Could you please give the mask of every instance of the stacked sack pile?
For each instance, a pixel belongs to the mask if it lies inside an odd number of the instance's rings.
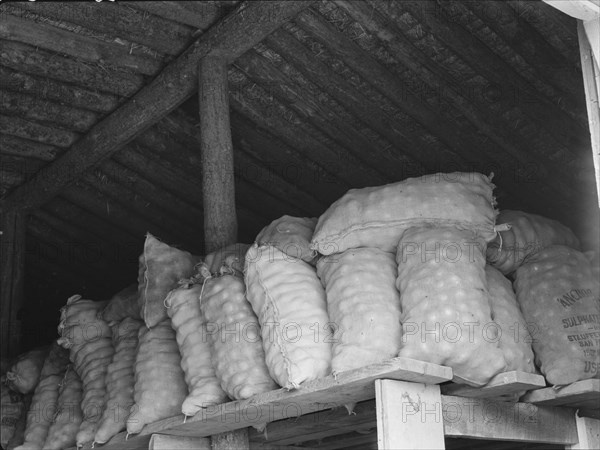
[[[578,240],[569,229],[554,221],[518,211],[496,211],[491,179],[479,173],[433,174],[383,186],[350,190],[317,219],[283,216],[262,229],[253,245],[233,244],[203,257],[172,247],[148,234],[140,257],[138,280],[106,301],[92,301],[73,295],[62,309],[57,343],[20,355],[2,377],[2,448],[52,449],[107,443],[118,432],[139,433],[146,424],[177,415],[192,416],[212,405],[244,399],[279,388],[297,389],[307,382],[399,356],[451,366],[456,382],[480,387],[502,371],[537,372],[535,362],[550,384],[559,385],[598,376],[600,352],[599,287],[588,257],[578,250]]]
[[[488,261],[501,272],[513,276],[518,301],[531,332],[537,366],[551,385],[563,385],[590,378],[598,377],[600,372],[600,292],[597,275],[594,275],[589,257],[579,251],[579,243],[575,235],[566,227],[556,221],[528,213],[507,210],[500,213],[497,223],[508,224],[510,229],[499,234],[488,250]]]
[[[315,254],[308,247],[317,220],[285,216],[272,223],[260,232],[255,243],[245,254],[245,277],[248,299],[259,321],[268,370],[270,375],[279,385],[288,389],[296,388],[302,383],[331,374],[331,341],[325,291],[319,280],[314,265]]]
[[[354,324],[369,320],[360,327],[374,334],[378,331],[393,335],[395,347],[363,350],[374,357],[388,358],[397,355],[449,366],[453,369],[455,381],[477,386],[485,385],[494,375],[509,369],[498,334],[498,325],[492,319],[492,303],[486,276],[486,245],[496,236],[493,186],[486,176],[473,172],[429,175],[379,187],[351,190],[327,210],[320,218],[310,247],[327,256],[319,261],[319,272],[326,286],[332,318],[349,337],[341,337],[342,343],[347,339],[357,340],[357,333],[334,314],[336,310],[347,305],[347,286],[356,285],[354,316],[348,323]],[[367,336],[366,343],[378,342],[375,336]],[[393,318],[394,323],[383,322],[382,317]],[[378,300],[371,301],[374,291]],[[497,296],[498,301],[505,301],[505,297]],[[353,348],[348,356],[357,352]]]

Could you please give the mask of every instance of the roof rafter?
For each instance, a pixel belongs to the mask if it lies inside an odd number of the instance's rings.
[[[8,210],[16,208],[30,209],[40,206],[76,180],[88,169],[114,153],[124,145],[178,106],[195,92],[197,87],[198,61],[207,56],[222,56],[230,63],[299,12],[311,5],[312,1],[244,2],[199,38],[176,59],[162,70],[158,76],[109,116],[97,124],[58,159],[44,168],[30,181],[19,187],[3,201],[3,209]]]

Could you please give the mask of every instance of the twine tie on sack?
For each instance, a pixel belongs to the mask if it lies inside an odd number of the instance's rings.
[[[509,231],[512,227],[510,224],[506,223],[505,224],[501,224],[494,226],[494,230],[499,237],[500,241],[500,244],[497,250],[498,255],[502,250],[503,244],[503,240],[501,232],[505,231]]]

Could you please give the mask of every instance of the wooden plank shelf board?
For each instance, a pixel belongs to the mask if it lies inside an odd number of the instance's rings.
[[[571,445],[578,442],[578,437],[574,410],[569,408],[535,405],[530,403],[498,401],[484,398],[478,399],[442,395],[441,415],[444,423],[444,435],[448,438],[462,438],[554,444],[563,445]]]
[[[474,387],[466,385],[452,383],[441,386],[442,394],[449,395],[474,398],[497,398],[514,395],[522,392],[544,388],[546,384],[544,377],[540,375],[536,374],[518,371],[511,371],[498,374],[486,385],[482,387]]]
[[[449,368],[403,358],[396,358],[385,362],[338,374],[337,379],[332,376],[313,381],[294,391],[276,390],[246,400],[227,403],[207,410],[190,419],[184,425],[182,416],[170,418],[146,426],[140,435],[130,437],[125,441],[125,433],[120,433],[101,449],[147,449],[151,435],[157,433],[176,438],[192,437],[196,439],[233,430],[248,429],[249,449],[269,450],[292,448],[375,448],[379,429],[375,396],[376,380],[389,380],[385,383],[402,383],[404,388],[428,388],[419,379],[428,380],[429,385],[451,380],[452,372]],[[393,395],[388,400],[400,399],[396,409],[401,415],[393,420],[403,420],[403,415],[411,415],[414,420],[426,420],[443,424],[443,437],[446,441],[456,439],[471,439],[546,444],[577,448],[582,438],[577,427],[578,418],[573,408],[520,402],[508,402],[485,398],[473,398],[438,394],[437,399],[415,395],[403,396]],[[564,388],[563,396],[593,392],[598,395],[598,380],[588,380]],[[551,397],[545,388],[528,393],[529,397]],[[353,413],[349,415],[343,405],[349,402],[357,402]],[[264,431],[247,428],[268,422]],[[546,401],[563,403],[554,396]],[[524,383],[522,375],[512,379]],[[403,383],[409,377],[413,383]],[[160,437],[167,442],[169,437]],[[582,418],[591,422],[595,419]]]
[[[138,439],[148,440],[147,435],[157,433],[184,436],[203,437],[256,425],[260,426],[274,421],[327,410],[341,405],[373,399],[375,395],[375,379],[387,379],[409,381],[427,384],[439,384],[452,379],[452,370],[448,367],[411,359],[398,357],[358,369],[341,372],[336,377],[329,376],[306,383],[296,390],[281,389],[254,396],[245,400],[231,402],[207,408],[190,418],[184,423],[183,415],[173,417],[147,425],[138,436],[128,436],[127,443],[128,448],[132,448]],[[126,438],[126,433],[122,432],[102,447],[104,449],[122,449]]]
[[[376,409],[375,400],[367,400],[356,405],[352,414],[348,414],[347,410],[343,407],[336,408],[304,415],[300,417],[281,420],[267,424],[266,429],[262,432],[252,429],[249,433],[250,442],[260,442],[283,446],[319,440],[352,432],[366,432],[377,427]]]
[[[587,414],[591,414],[594,417],[600,417],[600,379],[589,379],[580,381],[561,387],[550,387],[533,391],[526,394],[523,398],[524,401],[538,405],[565,406],[580,409]]]
[[[517,441],[525,443],[540,443],[558,445],[572,445],[578,442],[574,410],[569,408],[533,405],[529,403],[500,402],[488,399],[479,399],[441,395],[441,405],[423,403],[420,412],[405,408],[405,414],[416,415],[419,420],[421,415],[437,421],[443,421],[444,435],[446,439],[479,439],[499,441]],[[249,429],[249,439],[251,443],[260,443],[283,446],[292,445],[316,448],[315,442],[330,443],[338,436],[346,436],[353,432],[365,435],[377,428],[376,401],[370,400],[356,404],[355,414],[348,415],[345,409],[341,408],[313,413],[294,419],[281,420],[268,424],[264,433]]]
[[[377,438],[376,430],[373,430],[368,433],[349,433],[344,435],[328,438],[318,441],[307,443],[304,448],[320,449],[325,450],[334,450],[341,449],[345,450],[349,448],[358,448],[364,450],[369,448],[368,444],[375,444],[374,448],[376,448]]]
[[[249,450],[306,450],[306,447],[285,446],[273,445],[266,444],[262,443],[250,442],[249,445]]]
[[[148,446],[148,450],[211,450],[211,444],[210,439],[206,438],[187,437],[158,434],[153,434],[150,439]]]

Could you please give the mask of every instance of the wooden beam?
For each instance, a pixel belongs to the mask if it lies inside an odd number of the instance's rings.
[[[72,25],[79,25],[89,30],[126,40],[132,43],[142,44],[156,51],[172,55],[178,55],[188,43],[193,30],[187,26],[179,24],[130,8],[126,4],[104,3],[100,4],[82,3],[62,4],[15,4],[10,11],[14,14],[18,14],[15,9],[21,9],[23,16],[27,17],[28,12]]]
[[[77,197],[77,204],[83,206],[106,220],[136,236],[143,237],[148,231],[156,236],[173,244],[178,244],[183,246],[189,251],[196,254],[201,254],[201,246],[196,244],[195,235],[178,235],[176,231],[168,228],[160,222],[162,217],[158,212],[154,220],[150,221],[149,216],[142,211],[143,205],[139,200],[134,204],[125,202],[113,184],[103,186],[100,182],[92,184],[87,180],[80,180],[63,193],[66,198]],[[134,198],[129,192],[129,201]]]
[[[307,443],[309,448],[326,450],[345,450],[353,448],[362,450],[377,449],[377,434],[376,430],[371,430],[370,432],[358,433],[354,432],[334,437],[325,438],[321,441],[311,442]]]
[[[576,443],[577,439],[574,410],[567,408],[561,408],[546,406],[538,406],[527,403],[516,403],[483,399],[475,399],[443,395],[441,409],[444,425],[444,434],[448,437],[454,437],[493,440],[566,445]]]
[[[9,116],[1,114],[0,117],[0,132],[10,135],[26,139],[45,144],[48,144],[63,148],[67,148],[73,145],[74,142],[78,140],[79,134],[75,132],[36,123],[14,116]]]
[[[153,434],[150,439],[148,450],[211,450],[210,440],[206,438],[187,437],[179,436],[174,436],[158,434]]]
[[[177,164],[172,164],[167,155],[185,155],[186,151],[173,147],[169,150],[139,146],[137,139],[133,144],[129,145],[113,156],[113,159],[123,166],[140,174],[145,178],[161,188],[173,194],[180,199],[186,199],[186,203],[196,207],[184,208],[185,211],[189,211],[191,219],[203,221],[203,211],[200,203],[201,199],[190,199],[190,192],[202,192],[202,181],[196,176],[200,169],[188,164],[181,165]],[[252,238],[268,223],[268,218],[261,213],[261,209],[255,209],[248,199],[238,196],[238,215],[241,222],[255,232]]]
[[[554,107],[550,101],[538,92],[512,67],[480,41],[473,38],[472,34],[453,21],[442,19],[444,9],[447,5],[429,0],[423,0],[417,3],[411,2],[402,2],[399,9],[412,15],[434,36],[455,52],[478,73],[489,81],[516,91],[521,94],[517,98],[519,108],[530,117],[536,120],[537,124],[557,141],[561,143],[567,151],[576,146],[581,146],[585,141],[581,139],[580,134],[581,126],[563,111]],[[528,101],[523,101],[523,96],[533,99]],[[393,3],[389,6],[395,7]]]
[[[0,153],[4,155],[8,155],[34,158],[43,161],[53,161],[61,151],[60,149],[51,145],[41,143],[31,140],[5,134],[0,134],[0,141],[2,144],[0,148]]]
[[[20,42],[47,50],[74,57],[80,60],[93,62],[149,75],[154,75],[160,70],[161,64],[159,60],[130,53],[128,47],[121,44],[116,40],[111,43],[106,42],[40,22],[36,22],[9,14],[3,14],[3,19],[0,25],[0,38],[8,40]]]
[[[236,95],[231,97],[230,102],[232,109],[241,115],[247,118],[257,126],[268,131],[272,135],[289,147],[296,149],[304,158],[314,161],[320,165],[327,166],[328,171],[336,173],[334,177],[329,177],[326,171],[323,182],[336,184],[338,189],[347,190],[346,186],[355,187],[363,187],[376,185],[380,183],[382,177],[374,170],[369,168],[365,171],[361,167],[356,157],[342,147],[332,148],[321,142],[318,138],[319,132],[299,121],[291,123],[283,117],[275,113],[277,109],[266,110],[259,100],[253,99],[246,95]]]
[[[114,266],[122,267],[127,266],[133,268],[137,267],[138,257],[141,252],[135,245],[119,245],[119,240],[114,238],[109,231],[99,237],[89,226],[87,222],[83,222],[82,218],[78,218],[79,222],[69,221],[62,217],[58,217],[42,209],[37,209],[29,216],[44,222],[53,229],[61,231],[64,235],[68,236],[72,242],[83,247],[83,252],[88,254],[88,258],[98,257],[98,258],[108,262]],[[135,273],[131,272],[131,280],[134,281],[135,277]]]
[[[115,152],[192,95],[197,87],[198,61],[207,56],[221,56],[228,62],[234,60],[304,8],[309,6],[311,2],[294,1],[280,2],[257,1],[243,4],[203,35],[161,72],[158,76],[112,114],[97,124],[64,155],[40,171],[34,180],[20,187],[4,201],[4,207],[8,209],[18,206],[27,209],[35,208],[54,196],[88,169]]]
[[[596,20],[592,20],[584,22],[583,25],[594,59],[596,67],[600,67],[600,20],[598,17]]]
[[[212,25],[226,13],[225,8],[220,4],[224,2],[199,2],[177,1],[130,1],[127,5],[140,10],[145,11],[154,15],[171,20],[178,23],[182,23],[193,27],[199,31],[204,31]]]
[[[600,449],[600,420],[592,418],[577,416],[575,420],[577,429],[578,441],[577,443],[566,447],[566,450]]]
[[[13,41],[0,40],[2,51],[0,55],[0,64],[11,69],[42,77],[47,77],[53,80],[71,83],[85,88],[127,97],[131,96],[143,86],[144,82],[142,75],[125,73],[121,71],[103,71],[98,65],[82,62],[25,44]]]
[[[253,185],[271,195],[277,197],[281,200],[290,204],[290,209],[295,209],[303,216],[309,215],[313,216],[322,214],[329,205],[321,200],[318,195],[312,195],[298,188],[294,183],[287,180],[278,173],[263,166],[262,162],[242,151],[234,146],[234,168],[235,180],[242,189],[249,185]],[[174,131],[178,138],[185,142],[188,148],[198,148],[202,140],[201,131],[195,127],[187,115],[174,113],[164,122],[168,128]]]
[[[145,134],[136,140],[162,155],[160,160],[161,164],[166,161],[172,164],[173,169],[183,168],[192,177],[187,181],[191,184],[198,182],[200,187],[197,191],[202,192],[201,180],[196,177],[201,168],[200,144],[198,139],[189,135],[197,132],[190,121],[188,117],[181,114],[173,114],[153,127],[151,137]],[[261,167],[259,174],[251,173],[245,177],[241,175],[241,171],[252,172],[249,168],[242,168],[234,163],[235,187],[236,202],[246,208],[254,211],[262,218],[270,221],[284,214],[296,215],[301,214],[301,208],[290,202],[287,197],[281,198],[267,188],[263,189],[254,182],[246,181],[256,176],[260,177],[269,173]],[[193,133],[183,132],[193,127]],[[156,140],[156,136],[162,136],[158,142]],[[256,202],[256,198],[260,198],[261,202]],[[185,120],[180,119],[185,116]]]
[[[452,7],[452,19],[445,20],[455,22],[465,30],[471,33],[473,39],[484,44],[495,53],[501,55],[501,59],[507,62],[509,67],[521,76],[524,82],[528,82],[534,94],[547,99],[546,107],[551,105],[564,113],[565,112],[580,125],[586,122],[581,113],[583,104],[583,98],[580,86],[576,85],[571,89],[578,93],[577,102],[569,95],[547,82],[547,77],[541,73],[555,72],[556,63],[543,66],[529,65],[526,59],[519,55],[519,45],[511,42],[503,42],[502,35],[498,35],[491,24],[495,22],[496,17],[506,20],[503,16],[501,10],[494,10],[493,14],[488,7],[486,18],[480,19],[463,3],[457,4]],[[527,46],[532,47],[536,54],[543,54],[542,49],[534,47],[532,41],[527,39],[530,34],[519,35],[517,40]],[[512,24],[524,23],[520,18],[515,17],[513,12],[513,16],[509,18],[509,23],[505,23],[500,27],[504,29],[510,29]],[[526,93],[522,101],[531,101],[534,96]],[[520,30],[524,33],[528,31],[533,36],[539,35],[531,30]],[[563,60],[559,65],[566,66],[572,66]],[[512,11],[508,6],[504,5],[508,11]],[[443,10],[439,12],[444,14]]]
[[[0,167],[0,196],[4,196],[8,192],[16,186],[21,185],[24,181],[24,176],[17,172],[11,172],[4,169]]]
[[[528,393],[523,397],[523,401],[541,405],[560,406],[564,406],[581,409],[600,409],[600,380],[596,379],[582,380],[560,388],[550,387],[533,391]]]
[[[306,120],[323,133],[357,156],[362,167],[369,166],[379,171],[382,177],[382,182],[395,181],[404,176],[405,169],[409,167],[419,170],[423,169],[420,163],[413,159],[406,150],[407,144],[405,137],[395,134],[393,128],[387,127],[381,117],[371,117],[364,103],[359,115],[364,115],[378,134],[365,128],[356,118],[356,116],[334,106],[330,98],[320,99],[315,95],[317,87],[306,80],[307,86],[302,86],[281,70],[286,70],[288,74],[302,77],[298,71],[292,72],[292,65],[285,64],[281,69],[268,62],[266,57],[251,49],[234,63],[253,81],[264,87],[268,95],[273,95],[289,108],[295,111],[302,120]],[[381,115],[382,111],[375,111]],[[385,147],[389,151],[382,151]]]
[[[23,180],[30,179],[41,167],[45,165],[45,162],[38,159],[20,156],[8,155],[4,155],[2,158],[2,164],[0,165],[0,169],[5,173],[13,173],[19,176]]]
[[[333,54],[340,59],[352,70],[373,87],[373,96],[380,95],[424,131],[438,138],[441,142],[424,143],[419,141],[419,150],[422,150],[424,159],[440,163],[444,161],[460,161],[466,159],[461,156],[467,147],[480,147],[474,144],[472,137],[451,123],[418,97],[410,93],[400,79],[388,70],[371,55],[338,30],[321,15],[311,10],[302,13],[294,21],[313,38],[318,40]],[[299,59],[301,54],[306,62],[305,50],[301,51],[300,43],[283,36],[284,32],[277,32],[277,42],[273,39],[266,40],[270,46],[283,53],[292,61]],[[335,98],[346,103],[352,99],[355,104],[353,111],[357,109],[357,99],[349,98],[346,80],[343,89],[336,86],[343,78],[329,70],[333,78],[320,80],[320,86],[327,91],[336,92]],[[307,55],[315,61],[309,68],[314,72],[316,66],[325,66],[320,70],[321,75],[327,66],[311,52]],[[389,126],[397,127],[399,133],[405,133],[399,120],[389,121]],[[305,68],[306,76],[312,75]],[[369,94],[363,91],[362,98]],[[461,154],[457,153],[456,149],[461,149]],[[296,52],[301,52],[297,57]]]
[[[539,76],[545,79],[554,86],[563,91],[572,95],[579,109],[580,104],[579,99],[581,93],[580,88],[573,80],[580,76],[579,71],[576,66],[572,65],[525,20],[517,16],[511,7],[503,2],[494,2],[492,18],[485,5],[478,2],[467,2],[463,4],[469,8],[489,27],[500,36],[520,55],[526,60]]]
[[[449,171],[448,167],[459,167],[471,170],[496,173],[497,184],[504,190],[518,199],[523,197],[522,190],[535,182],[537,189],[547,194],[540,196],[548,199],[545,203],[547,209],[555,207],[557,195],[549,193],[549,186],[538,182],[543,178],[537,172],[538,163],[534,159],[530,164],[516,163],[515,156],[524,150],[519,148],[514,150],[512,155],[496,150],[496,146],[489,140],[467,128],[457,127],[455,123],[431,107],[408,89],[399,77],[389,71],[368,52],[362,49],[347,36],[340,32],[320,15],[308,9],[294,20],[301,28],[323,44],[327,48],[368,83],[396,108],[422,125],[424,130],[437,138],[418,148],[422,151],[414,155],[424,161],[432,161],[437,171]],[[296,66],[323,89],[333,94],[338,91],[334,98],[341,102],[347,102],[348,93],[354,88],[341,89],[337,86],[345,80],[330,70],[321,69],[318,76],[314,73],[319,65],[325,65],[311,52],[305,57],[301,46],[284,36],[284,31],[278,31],[265,41],[285,55],[289,61],[297,61]],[[376,4],[391,14],[410,2],[384,2]],[[534,180],[526,169],[536,167]],[[469,119],[478,117],[478,112],[470,112]],[[572,190],[568,185],[563,192]],[[402,52],[409,52],[409,47]],[[428,81],[426,76],[423,81]]]
[[[440,386],[391,380],[375,380],[377,420],[378,449],[444,449],[444,423],[442,415]]]
[[[236,177],[247,184],[253,184],[267,195],[275,196],[288,204],[289,211],[295,210],[293,214],[297,214],[305,216],[319,216],[327,209],[328,205],[317,196],[308,193],[303,190],[298,188],[294,183],[287,180],[279,174],[264,166],[262,162],[247,154],[237,147],[234,148]]]
[[[189,196],[191,192],[198,192],[199,196],[194,202],[201,202],[202,181],[198,176],[201,170],[201,164],[199,146],[196,142],[192,145],[187,145],[163,133],[164,128],[158,125],[151,128],[150,133],[146,132],[135,140],[133,147],[142,144],[136,150],[137,154],[142,154],[144,159],[152,160],[150,164],[160,167],[160,173],[165,173],[165,181],[175,174],[180,174],[179,182],[176,180],[174,185],[185,191],[185,196]],[[245,182],[240,177],[236,177],[236,202],[253,216],[261,223],[261,228],[274,219],[286,213],[295,214],[298,210],[287,202],[275,197],[268,192],[260,189],[253,185]],[[261,202],[256,202],[256,198],[261,198]],[[114,156],[118,159],[121,155]],[[169,184],[166,188],[170,189]]]
[[[2,354],[10,357],[15,356],[20,352],[21,325],[16,316],[23,303],[25,251],[26,217],[23,211],[14,210],[12,211],[3,211],[2,215],[1,244],[0,258],[1,262],[0,277],[0,310],[1,342]]]
[[[100,170],[96,169],[83,175],[81,181],[85,182],[107,197],[107,201],[111,201],[111,207],[115,203],[127,208],[130,214],[134,214],[147,223],[148,229],[155,229],[151,232],[165,241],[185,243],[190,242],[197,233],[197,229],[187,221],[165,211],[160,207],[154,199],[145,198],[129,187],[131,181],[121,178],[119,172],[110,171],[108,175]],[[178,214],[184,216],[186,212],[182,211]],[[146,232],[142,228],[141,233]]]
[[[77,132],[86,132],[98,121],[99,117],[96,113],[90,111],[48,100],[42,99],[36,95],[26,94],[2,90],[0,88],[0,107],[5,114],[21,117],[26,120],[35,122],[39,121]]]
[[[589,129],[591,137],[591,143],[596,179],[596,186],[599,206],[600,204],[600,101],[600,68],[594,58],[593,51],[584,28],[584,24],[579,21],[578,26],[579,44],[585,92],[588,117]]]
[[[446,96],[456,110],[461,113],[481,132],[491,139],[498,150],[506,153],[511,158],[500,158],[500,152],[495,152],[499,170],[494,170],[497,177],[502,178],[504,172],[510,172],[509,164],[515,164],[519,167],[527,168],[536,167],[536,179],[554,190],[555,194],[547,196],[555,198],[573,190],[576,185],[564,181],[564,166],[547,163],[543,165],[538,164],[539,158],[546,158],[547,147],[535,153],[536,160],[527,154],[536,150],[535,143],[530,141],[530,146],[524,152],[523,137],[515,135],[515,130],[492,110],[482,97],[462,93],[461,85],[452,83],[453,75],[446,66],[434,60],[413,45],[409,39],[381,13],[365,3],[342,0],[337,0],[336,4],[342,8],[355,20],[379,39],[391,55],[414,73],[413,77],[417,78],[441,95]],[[519,174],[515,168],[511,177],[518,178]],[[394,12],[380,5],[384,12]],[[506,7],[506,5],[494,4],[494,7]],[[551,183],[545,182],[552,179]]]
[[[304,450],[307,448],[305,447],[285,446],[271,445],[263,443],[258,443],[250,441],[249,446],[250,446],[250,450]]]
[[[572,50],[577,43],[576,19],[541,1],[536,2],[532,2],[528,0],[512,0],[508,5],[514,10],[516,14],[531,25],[572,64],[577,66],[579,62],[578,54]]]
[[[68,84],[42,76],[37,76],[11,69],[0,65],[0,77],[3,81],[2,86],[4,89],[32,95],[42,99],[57,101],[74,107],[96,112],[105,113],[110,112],[116,108],[119,102],[119,97],[113,94],[91,90],[77,86],[73,84]]]
[[[148,228],[148,224],[134,215],[125,207],[118,203],[112,201],[96,189],[92,187],[88,184],[81,181],[62,192],[60,198],[64,199],[79,209],[83,209],[89,214],[88,216],[100,218],[104,224],[108,224],[112,230],[118,230],[118,236],[130,237],[133,242],[137,239],[142,239],[141,249],[143,246],[143,236]]]
[[[141,174],[115,161],[111,158],[104,161],[99,168],[102,174],[106,175],[120,185],[124,185],[126,190],[134,193],[135,200],[142,205],[152,206],[147,212],[155,211],[161,219],[167,218],[166,226],[170,228],[184,230],[188,233],[197,233],[197,227],[193,225],[203,221],[203,213],[202,208],[195,205],[188,201],[183,193],[179,195],[173,195],[170,191],[147,179]],[[159,179],[162,175],[161,171],[155,174]],[[169,225],[169,220],[176,222]],[[175,227],[176,223],[182,224]]]
[[[239,113],[232,111],[231,117],[234,148],[250,155],[260,161],[262,166],[274,171],[290,181],[294,182],[307,191],[319,196],[320,199],[328,204],[332,203],[343,195],[351,187],[337,179],[337,174],[298,152],[295,148],[291,147],[267,131],[260,129]]]
[[[352,414],[348,414],[346,408],[342,407],[331,409],[327,409],[298,417],[272,422],[267,425],[265,432],[259,432],[255,430],[250,430],[250,440],[283,446],[322,439],[331,436],[335,436],[353,431],[365,431],[377,427],[376,406],[374,399],[356,404]]]
[[[240,429],[238,430],[218,434],[211,436],[211,450],[239,450],[250,449],[250,444],[248,438],[248,429]]]
[[[100,252],[95,246],[74,241],[59,231],[54,230],[43,222],[30,216],[26,228],[31,244],[27,256],[45,259],[50,263],[57,265],[59,271],[67,270],[72,273],[76,274],[79,280],[86,280],[97,286],[107,286],[107,279],[114,283],[121,283],[125,281],[134,279],[134,273],[129,277],[117,269],[116,264],[105,261],[100,257]]]
[[[367,82],[373,85],[373,91],[381,91],[372,96],[383,94],[393,108],[424,121],[435,135],[429,144],[417,147],[422,151],[413,155],[428,166],[429,170],[441,171],[456,170],[471,170],[504,174],[496,180],[507,180],[495,193],[499,199],[504,190],[518,199],[522,198],[522,188],[514,183],[520,179],[514,175],[514,158],[502,157],[501,153],[488,152],[484,154],[481,150],[485,145],[470,132],[458,131],[455,124],[451,123],[407,93],[400,80],[384,68],[367,52],[363,50],[345,36],[335,30],[317,14],[308,11],[299,15],[295,20],[312,36],[317,39],[334,54],[341,59]],[[287,32],[280,29],[264,41],[282,55],[316,85],[351,111],[360,111],[362,105],[370,102],[366,92],[359,92],[345,79],[328,68],[324,62]],[[290,128],[290,124],[272,125],[267,122],[266,126],[274,133],[285,128]],[[341,173],[348,173],[341,167],[349,158],[344,154],[338,165]],[[362,187],[381,183],[379,181],[357,186],[356,180],[353,187]],[[286,122],[275,115],[270,122]],[[556,202],[548,200],[547,207],[556,206]],[[306,139],[306,136],[298,136],[295,140]],[[319,161],[321,157],[315,154],[314,159]],[[456,153],[455,148],[460,148],[460,153]]]
[[[115,450],[149,450],[150,441],[153,435],[146,435],[144,436],[140,436],[135,439],[128,439],[130,440],[123,439]],[[67,450],[79,450],[74,447]],[[97,447],[99,448],[103,448],[107,446],[104,443],[103,447]],[[89,450],[88,448],[84,450]]]
[[[600,17],[600,5],[597,3],[590,0],[572,0],[568,1],[560,0],[543,0],[544,2],[570,16],[583,21],[594,20],[598,20]]]
[[[476,388],[471,386],[451,383],[447,385],[442,386],[442,392],[446,395],[477,398],[492,398],[520,393],[534,389],[539,389],[545,387],[546,383],[543,376],[536,374],[517,371],[511,371],[498,374],[494,377],[484,386]]]
[[[280,54],[309,80],[359,120],[392,144],[390,152],[407,153],[410,159],[402,164],[405,168],[413,166],[412,160],[429,168],[444,159],[463,159],[451,150],[458,147],[458,139],[446,140],[444,144],[438,139],[432,138],[444,124],[435,113],[413,97],[402,94],[403,99],[400,106],[400,112],[406,114],[402,121],[385,111],[376,90],[372,93],[366,92],[363,85],[359,89],[347,79],[329,68],[327,64],[287,31],[281,30],[264,40],[266,44]],[[388,92],[382,92],[384,101],[390,101],[389,91],[400,85],[398,79],[381,66],[366,52],[327,24],[321,16],[313,11],[307,11],[296,17],[296,22],[331,51],[331,55],[341,59],[352,69],[365,80],[374,85],[381,84],[388,86]],[[419,121],[426,127],[416,131],[416,127],[420,127]],[[459,134],[458,130],[454,126],[454,135]],[[439,128],[432,126],[435,122]],[[360,67],[365,70],[356,70]],[[359,62],[357,66],[352,63]]]
[[[195,179],[190,176],[192,171],[187,168],[192,168],[194,172],[199,172],[201,167],[199,161],[192,163],[187,157],[190,152],[186,149],[181,148],[163,138],[152,129],[152,133],[147,132],[113,156],[114,160],[133,170],[145,173],[152,179],[156,178],[156,183],[164,189],[169,189],[177,194],[186,192],[187,198],[193,192],[201,192],[202,186],[201,179]],[[201,199],[188,201],[201,206]],[[150,176],[154,172],[154,177]]]
[[[125,229],[115,225],[110,222],[90,209],[86,199],[74,193],[73,195],[65,195],[54,198],[40,209],[63,221],[70,223],[81,228],[85,229],[106,241],[109,245],[114,243],[114,248],[119,250],[117,255],[127,255],[132,252],[139,256],[143,247],[144,240],[144,236],[138,236],[131,234]]]

